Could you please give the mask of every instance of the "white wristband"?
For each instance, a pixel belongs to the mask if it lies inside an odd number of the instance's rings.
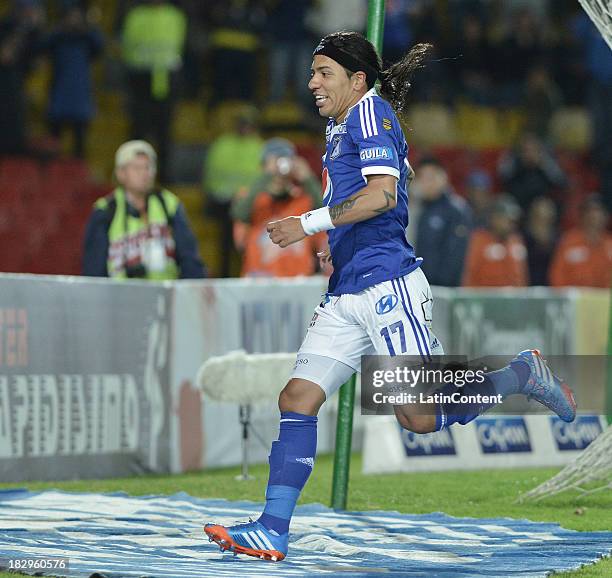
[[[335,228],[332,222],[328,206],[324,206],[324,207],[304,213],[300,217],[302,226],[306,235],[312,235],[322,231],[326,231]]]

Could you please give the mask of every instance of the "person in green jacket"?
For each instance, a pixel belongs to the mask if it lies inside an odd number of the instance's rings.
[[[205,195],[207,215],[216,221],[219,227],[219,236],[218,245],[223,256],[220,273],[222,277],[230,277],[232,261],[238,262],[238,256],[234,249],[232,237],[232,218],[230,212],[233,199],[239,190],[250,187],[261,174],[261,161],[264,144],[258,132],[256,122],[256,109],[246,108],[239,113],[235,122],[235,126],[215,139],[208,149],[204,163],[202,184]]]
[[[187,20],[184,12],[169,2],[162,0],[149,0],[145,3],[137,5],[127,12],[122,29],[122,43],[123,59],[127,69],[131,126],[130,135],[131,139],[148,139],[153,141],[159,154],[159,173],[162,181],[167,180],[167,162],[171,138],[170,131],[176,97],[178,75],[181,68],[187,31]]]

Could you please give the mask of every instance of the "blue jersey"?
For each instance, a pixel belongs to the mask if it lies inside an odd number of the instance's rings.
[[[408,148],[399,122],[389,103],[371,89],[349,111],[343,123],[338,124],[331,118],[326,128],[326,150],[323,160],[323,203],[331,207],[337,205],[367,185],[367,175],[391,175],[397,178],[397,207],[370,219],[353,224],[343,225],[328,231],[330,249],[334,270],[329,282],[328,294],[357,293],[373,285],[402,276],[417,268],[422,260],[415,258],[414,250],[405,237],[408,220],[407,178],[411,170],[407,158]]]

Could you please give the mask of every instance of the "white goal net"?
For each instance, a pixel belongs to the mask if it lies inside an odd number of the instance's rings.
[[[537,501],[552,495],[571,490],[578,492],[580,496],[585,496],[593,493],[612,489],[612,424],[602,433],[577,457],[575,461],[568,465],[552,478],[520,497],[519,500],[533,500]],[[612,50],[612,0],[579,0],[584,9],[595,24]],[[612,373],[612,361],[608,361],[608,371]],[[612,375],[607,377],[612,380]],[[612,307],[610,314],[612,316]]]
[[[520,500],[532,500],[537,501],[564,491],[571,490],[577,491],[581,497],[594,493],[612,489],[612,426],[609,427],[602,433],[579,455],[575,461],[569,464],[556,475],[531,491],[521,496]]]
[[[602,35],[612,50],[612,0],[578,0],[591,19],[595,24]]]

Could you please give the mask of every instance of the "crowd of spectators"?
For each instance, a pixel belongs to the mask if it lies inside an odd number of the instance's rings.
[[[14,0],[12,9],[6,18],[0,22],[0,105],[3,112],[0,122],[0,154],[21,154],[30,152],[27,132],[25,83],[27,75],[42,58],[48,58],[51,64],[52,76],[47,105],[47,120],[50,134],[58,138],[64,129],[69,128],[73,133],[73,155],[79,158],[84,158],[88,124],[95,113],[93,88],[90,69],[92,61],[101,54],[105,41],[99,29],[88,20],[85,6],[75,0],[64,0],[60,3],[56,23],[52,25],[47,24],[44,4],[36,0]]]
[[[608,230],[609,215],[601,194],[593,193],[585,197],[579,208],[579,219],[576,226],[561,233],[559,221],[560,210],[551,193],[556,183],[544,180],[526,197],[491,189],[492,177],[479,169],[467,177],[467,200],[454,193],[444,166],[436,158],[424,158],[416,170],[416,178],[411,188],[411,213],[417,222],[408,231],[409,240],[413,241],[418,255],[424,258],[423,268],[433,285],[478,287],[573,286],[610,287],[612,272],[612,235]],[[529,190],[529,180],[539,183],[541,174],[533,175],[534,168],[529,165],[512,172],[515,179],[524,180],[525,186],[521,191]],[[499,168],[500,178],[508,175],[508,158],[502,158]],[[551,171],[563,178],[557,166]],[[506,179],[506,191],[511,190]]]
[[[313,110],[306,86],[312,49],[318,39],[330,31],[341,29],[365,30],[368,0],[119,0],[112,42],[117,42],[125,70],[125,87],[130,97],[131,138],[144,138],[156,128],[158,141],[169,141],[165,131],[178,94],[205,96],[211,104],[239,98],[259,105],[291,98],[301,103],[306,113]],[[388,0],[386,7],[383,59],[386,64],[397,61],[414,42],[432,42],[436,55],[414,83],[414,99],[428,101],[437,100],[454,106],[458,101],[502,107],[521,106],[527,114],[529,130],[546,139],[549,119],[560,105],[588,105],[593,115],[599,164],[605,165],[611,122],[612,59],[607,45],[584,11],[572,0],[536,0],[505,2],[498,0],[452,0],[446,7],[433,0]],[[83,86],[76,91],[85,102],[90,98],[89,75],[63,69],[77,66],[82,73],[88,61],[99,54],[102,46],[99,31],[86,19],[97,3],[89,0],[12,0],[13,9],[0,25],[3,74],[11,74],[17,85],[40,52],[35,47],[53,54],[56,82],[66,82],[65,77],[82,78]],[[52,5],[55,25],[48,24],[45,10]],[[91,116],[91,107],[86,107],[85,117]],[[161,122],[150,123],[152,115]]]

